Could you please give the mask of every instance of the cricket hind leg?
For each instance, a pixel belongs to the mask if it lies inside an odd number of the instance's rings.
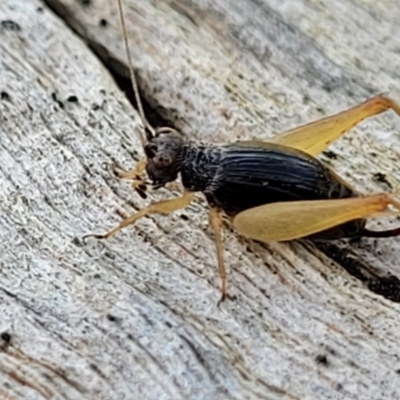
[[[324,150],[331,144],[356,125],[365,119],[379,114],[387,110],[391,109],[400,116],[400,105],[388,97],[382,96],[376,96],[358,105],[334,115],[310,123],[279,134],[267,141],[283,145],[301,150],[311,155],[315,156]]]
[[[222,235],[221,231],[222,229],[222,221],[221,217],[220,212],[216,207],[211,207],[209,214],[209,222],[214,232],[215,236],[217,255],[218,264],[220,277],[221,281],[221,297],[217,305],[219,305],[226,299],[227,291],[227,282],[226,271],[223,254]]]
[[[264,242],[275,241],[286,241],[308,237],[355,220],[364,219],[368,217],[382,215],[400,215],[400,202],[387,194],[379,194],[364,197],[328,200],[299,201],[280,203],[272,203],[244,211],[235,216],[233,223],[238,232],[249,238]],[[389,205],[393,206],[397,211],[386,210]]]
[[[123,228],[134,223],[139,219],[148,215],[157,213],[166,214],[170,213],[179,209],[184,208],[189,205],[192,200],[194,196],[194,192],[185,192],[181,197],[157,202],[141,210],[129,217],[125,219],[117,226],[108,232],[104,234],[89,234],[84,236],[82,240],[86,240],[89,237],[93,237],[99,239],[106,239],[113,235]]]

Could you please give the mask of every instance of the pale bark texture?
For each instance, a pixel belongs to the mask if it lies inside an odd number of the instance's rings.
[[[0,399],[299,399],[400,399],[400,242],[398,238],[318,245],[308,242],[258,244],[239,237],[233,230],[225,230],[224,241],[229,284],[228,300],[217,308],[220,289],[213,236],[208,227],[207,205],[200,195],[188,209],[166,216],[150,216],[105,241],[80,240],[87,232],[104,232],[149,202],[179,195],[164,189],[150,194],[144,201],[131,188],[129,181],[117,180],[103,164],[113,162],[129,170],[143,154],[137,135],[141,125],[137,113],[116,82],[128,90],[126,61],[115,0],[0,0]],[[345,109],[381,92],[400,102],[400,8],[397,0],[339,0],[323,2],[312,0],[124,0],[133,63],[152,122],[170,125],[194,139],[217,143],[257,137],[266,139],[275,133]],[[400,179],[400,119],[392,111],[358,125],[320,157],[362,193],[397,191]],[[397,225],[396,219],[370,223],[377,230]]]

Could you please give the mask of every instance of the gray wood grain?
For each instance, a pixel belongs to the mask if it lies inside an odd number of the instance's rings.
[[[358,244],[340,243],[326,252],[308,242],[260,245],[243,239],[231,231],[224,232],[230,298],[218,309],[219,283],[212,235],[207,226],[207,208],[200,196],[186,211],[144,219],[105,242],[79,240],[86,232],[108,230],[122,218],[154,200],[174,195],[165,190],[154,192],[146,202],[135,195],[127,181],[119,181],[103,168],[103,163],[113,161],[128,169],[142,156],[136,134],[140,124],[138,115],[118,88],[107,69],[123,75],[127,72],[115,1],[46,0],[59,17],[38,0],[3,0],[0,4],[0,338],[0,397],[6,399],[235,399],[393,399],[400,396],[399,351],[400,305],[370,290],[368,284],[390,283],[395,299],[398,291],[400,245],[398,240],[364,240]],[[150,107],[164,120],[196,139],[217,142],[269,135],[343,109],[383,91],[400,102],[399,10],[395,1],[277,1],[168,1],[125,0],[130,41],[141,90]],[[391,112],[362,124],[331,147],[337,158],[321,157],[359,190],[369,194],[399,188],[400,122]],[[366,270],[355,269],[356,278],[331,258],[341,259],[350,271],[353,262],[361,262]],[[373,177],[383,173],[393,188]],[[371,223],[378,228],[391,226],[391,222]],[[94,49],[105,65],[92,54]]]

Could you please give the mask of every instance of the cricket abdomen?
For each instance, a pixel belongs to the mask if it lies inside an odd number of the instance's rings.
[[[315,158],[301,151],[273,144],[261,142],[239,142],[221,147],[220,158],[211,183],[207,188],[203,190],[209,203],[222,209],[229,215],[233,216],[245,210],[270,203],[307,200],[316,200],[348,198],[358,196],[351,188],[344,183],[328,168]],[[351,237],[358,236],[366,222],[362,220],[356,220],[313,236],[314,238],[333,239],[340,237]]]
[[[301,151],[263,142],[239,142],[222,147],[221,157],[211,185],[206,189],[206,195],[225,211],[229,214],[234,214],[247,209],[270,203],[277,202],[347,198],[356,196],[352,189],[340,182],[336,176],[318,160]]]
[[[242,211],[269,203],[308,200],[338,199],[356,197],[356,193],[319,160],[301,151],[279,145],[262,142],[250,141],[252,142],[239,142],[223,146],[188,144],[185,148],[180,171],[183,184],[186,190],[203,192],[210,206],[220,208],[228,215],[233,217]],[[346,237],[361,237],[365,231],[365,220],[358,219],[311,236],[314,239],[331,240]]]

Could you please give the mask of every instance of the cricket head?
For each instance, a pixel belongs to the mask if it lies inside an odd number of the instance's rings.
[[[144,147],[144,149],[147,159],[146,170],[149,178],[155,186],[163,186],[166,182],[176,181],[180,169],[183,156],[183,147],[185,140],[182,134],[171,128],[164,127],[156,129],[155,134]]]
[[[131,60],[127,31],[124,16],[122,1],[118,0],[118,6],[124,41],[132,87],[140,116],[144,127],[144,131],[139,131],[139,139],[144,149],[146,156],[146,172],[154,187],[159,187],[163,186],[167,183],[176,180],[180,167],[183,154],[184,137],[174,129],[164,127],[154,130],[147,120],[144,111],[138,88],[138,85]],[[141,187],[146,184],[138,177],[136,187],[143,198],[145,189]]]

